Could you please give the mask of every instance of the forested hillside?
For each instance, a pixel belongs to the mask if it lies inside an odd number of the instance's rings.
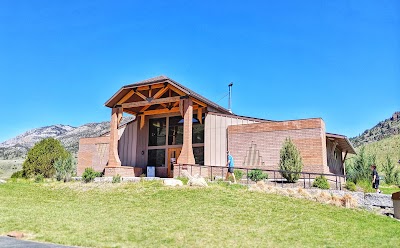
[[[396,135],[400,134],[400,112],[395,112],[392,116],[392,117],[382,121],[370,129],[365,130],[363,133],[355,137],[351,138],[350,139],[354,147],[358,147],[362,145],[368,144]]]

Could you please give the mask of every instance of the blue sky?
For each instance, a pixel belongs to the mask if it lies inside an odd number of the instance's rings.
[[[276,120],[316,117],[322,117],[326,121],[327,131],[354,136],[384,119],[400,108],[400,1],[195,1],[37,1],[1,0],[0,5],[0,117],[0,142],[32,128],[60,123],[76,126],[86,123],[109,120],[110,110],[103,105],[121,86],[162,74],[170,77],[216,102],[227,93],[229,82],[233,82],[233,111],[237,114]],[[228,98],[224,98],[219,104],[226,106]]]

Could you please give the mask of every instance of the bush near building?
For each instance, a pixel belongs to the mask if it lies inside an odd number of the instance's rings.
[[[97,172],[92,168],[89,167],[88,169],[87,167],[82,175],[82,180],[86,183],[92,182],[95,178],[100,176],[102,174],[98,172]]]
[[[330,186],[326,178],[327,177],[321,176],[317,176],[314,181],[312,186],[315,187],[319,188],[320,189],[329,189],[330,187]]]
[[[287,138],[284,142],[282,147],[280,151],[280,156],[279,169],[282,171],[281,174],[288,182],[295,182],[299,179],[300,175],[300,173],[295,173],[297,172],[301,172],[303,167],[303,164],[301,156],[299,151],[295,145],[290,138]]]
[[[350,191],[356,191],[356,185],[353,183],[355,182],[347,181],[345,187],[347,189]]]
[[[241,180],[244,174],[244,172],[242,170],[236,169],[235,168],[234,173],[236,180],[239,180],[237,181]]]
[[[250,171],[249,170],[248,177],[249,179],[255,182],[261,181],[268,178],[268,174],[263,172],[262,170],[258,169],[254,169]]]
[[[112,183],[120,183],[121,181],[121,177],[118,173],[117,175],[113,176],[112,181]]]

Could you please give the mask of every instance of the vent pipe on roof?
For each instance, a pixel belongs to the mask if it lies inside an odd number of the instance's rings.
[[[230,113],[232,113],[231,104],[232,93],[232,89],[233,83],[231,82],[228,86],[229,90],[229,94],[228,105],[228,109]]]

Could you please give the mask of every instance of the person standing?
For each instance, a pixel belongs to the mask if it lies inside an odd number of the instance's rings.
[[[232,176],[234,180],[234,183],[236,183],[236,179],[234,173],[234,160],[232,156],[228,150],[227,153],[227,164],[226,164],[228,167],[228,171],[226,177],[226,181],[230,180],[229,179],[229,176]]]
[[[372,170],[372,186],[376,191],[376,193],[380,193],[381,191],[379,189],[379,177],[378,173],[376,169],[376,165],[371,165],[370,169]]]

